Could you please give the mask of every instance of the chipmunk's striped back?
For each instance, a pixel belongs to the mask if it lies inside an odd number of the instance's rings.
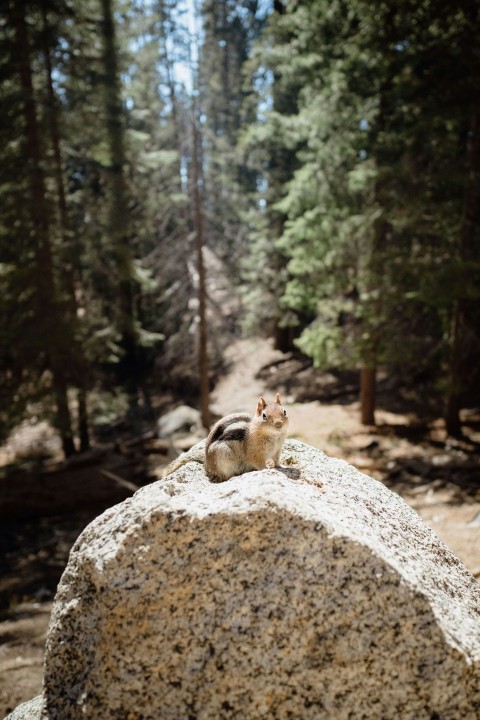
[[[226,416],[217,422],[212,429],[207,440],[206,451],[212,443],[226,441],[244,441],[248,432],[248,426],[252,419],[252,415],[247,413],[239,413]]]
[[[205,448],[205,469],[210,478],[220,480],[239,474],[251,469],[245,461],[245,453],[244,449],[247,442],[252,415],[245,413],[238,413],[226,416],[217,422],[210,431]]]

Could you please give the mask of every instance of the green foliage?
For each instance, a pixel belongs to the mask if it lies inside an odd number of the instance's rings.
[[[79,4],[39,0],[25,5],[29,34],[25,51],[30,59],[42,171],[45,179],[45,226],[53,273],[49,308],[39,302],[39,250],[43,241],[28,209],[32,206],[28,129],[26,125],[12,1],[0,13],[0,60],[2,112],[0,162],[0,311],[2,316],[0,362],[0,432],[5,432],[27,412],[33,400],[54,403],[51,367],[53,354],[63,366],[66,385],[85,389],[131,382],[132,374],[138,372],[137,383],[143,384],[165,338],[187,306],[191,289],[184,293],[185,257],[189,241],[185,209],[187,204],[180,177],[180,110],[171,105],[169,73],[173,59],[162,57],[165,27],[170,31],[169,50],[175,54],[174,22],[167,2],[142,7],[116,4],[113,8],[116,42],[110,56],[121,79],[118,99],[105,87],[107,73],[104,38],[106,3],[94,0]],[[157,300],[166,287],[174,286],[180,276],[183,280],[178,296],[169,298],[170,318]],[[125,310],[130,302],[131,328],[136,349],[125,339]],[[55,121],[60,142],[58,166],[51,119]],[[123,161],[111,150],[115,146],[124,152]],[[54,97],[49,96],[47,82],[50,73]],[[127,353],[133,352],[134,362],[126,363]]]
[[[157,367],[156,384],[195,376],[196,276],[191,259],[193,218],[189,189],[192,172],[192,113],[197,124],[205,239],[212,267],[221,258],[220,276],[227,270],[228,311],[210,299],[211,316],[232,315],[232,297],[241,292],[244,310],[243,328],[287,336],[320,367],[349,367],[385,363],[411,375],[423,366],[452,386],[473,387],[479,374],[480,172],[477,147],[480,87],[479,12],[478,3],[431,0],[398,3],[334,0],[266,3],[205,0],[199,8],[199,34],[194,40],[187,31],[186,4],[170,0],[152,2],[36,0],[22,4],[9,0],[0,9],[0,317],[0,434],[25,414],[32,403],[57,404],[58,425],[68,425],[68,399],[74,389],[110,393],[118,387],[145,398]],[[26,33],[17,32],[24,12]]]
[[[368,362],[404,365],[415,371],[424,362],[437,372],[445,371],[450,342],[449,335],[454,303],[463,297],[473,299],[478,282],[478,245],[473,265],[458,256],[468,164],[466,135],[472,116],[479,79],[479,57],[474,38],[477,14],[468,3],[419,2],[398,4],[312,0],[287,4],[283,13],[273,13],[266,31],[250,60],[253,92],[257,105],[256,125],[245,128],[242,141],[263,176],[258,225],[251,234],[247,297],[258,303],[260,276],[254,268],[276,265],[283,258],[283,287],[263,294],[263,303],[276,306],[292,325],[304,327],[296,345],[320,367],[354,367]],[[269,316],[264,306],[261,319]]]

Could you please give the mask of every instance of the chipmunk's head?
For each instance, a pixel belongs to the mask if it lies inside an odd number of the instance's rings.
[[[273,402],[266,402],[264,398],[260,397],[257,404],[256,415],[259,420],[267,427],[278,431],[287,429],[288,423],[288,419],[287,412],[282,405],[279,393],[277,393]]]

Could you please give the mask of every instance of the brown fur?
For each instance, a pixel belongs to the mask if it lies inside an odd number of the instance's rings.
[[[256,413],[253,417],[243,414],[226,416],[213,426],[207,439],[205,454],[205,469],[210,478],[217,481],[224,481],[235,475],[254,470],[275,466],[279,464],[281,452],[288,428],[288,419],[281,403],[280,396],[277,392],[274,402],[267,403],[261,396],[257,404]]]
[[[205,454],[198,452],[184,454],[169,464],[162,475],[166,477],[190,461],[204,463],[206,474],[215,482],[224,481],[235,475],[250,471],[279,465],[281,453],[288,429],[288,418],[282,405],[279,393],[277,393],[274,401],[267,403],[263,397],[259,398],[254,416],[244,413],[227,415],[218,421],[210,430],[205,447]]]

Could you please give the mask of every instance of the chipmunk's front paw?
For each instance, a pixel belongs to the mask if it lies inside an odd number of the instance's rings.
[[[276,467],[276,465],[273,459],[268,459],[266,463],[266,467],[270,469]]]

